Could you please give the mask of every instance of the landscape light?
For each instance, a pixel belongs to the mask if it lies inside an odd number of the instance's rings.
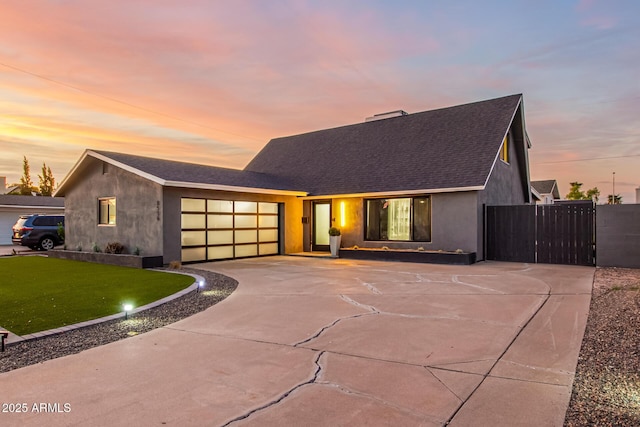
[[[123,303],[123,308],[125,312],[125,320],[128,319],[128,315],[131,310],[133,309],[133,305],[129,303],[125,303],[124,305]]]
[[[198,283],[197,290],[198,293],[200,290],[200,288],[203,288],[205,284],[204,280],[200,280]]]

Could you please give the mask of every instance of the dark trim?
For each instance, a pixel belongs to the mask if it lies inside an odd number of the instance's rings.
[[[387,261],[425,263],[459,265],[469,265],[476,262],[476,252],[468,253],[432,252],[408,250],[389,250],[355,249],[341,248],[339,252],[339,257],[347,259]]]

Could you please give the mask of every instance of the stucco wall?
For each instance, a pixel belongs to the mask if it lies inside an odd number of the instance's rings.
[[[334,225],[342,230],[342,247],[348,248],[356,245],[363,248],[379,248],[385,246],[392,249],[417,249],[421,247],[427,250],[435,250],[453,251],[460,249],[466,252],[477,252],[476,229],[478,224],[476,215],[477,197],[477,192],[460,192],[456,193],[443,193],[431,195],[432,242],[365,241],[365,222],[365,199],[361,198],[332,199],[332,215],[335,220]],[[341,226],[340,205],[343,201],[345,205],[345,225]]]
[[[165,263],[181,259],[181,204],[180,199],[184,197],[242,201],[256,201],[284,203],[284,229],[279,231],[284,240],[284,253],[290,253],[301,252],[303,243],[302,228],[302,201],[296,197],[259,194],[254,194],[218,191],[167,187],[164,191],[164,209],[163,213],[165,237],[163,251]]]
[[[95,242],[102,250],[110,242],[119,242],[126,246],[130,253],[136,247],[140,248],[143,255],[153,256],[162,254],[162,215],[158,216],[158,205],[162,211],[162,186],[121,169],[110,165],[103,170],[103,162],[96,159],[91,159],[73,186],[65,192],[65,212],[66,244],[69,249],[76,250],[79,246],[84,251],[91,251]],[[98,199],[104,197],[116,197],[116,225],[98,225]]]
[[[617,267],[640,268],[640,204],[625,204],[621,205],[596,205],[596,265],[602,267]]]

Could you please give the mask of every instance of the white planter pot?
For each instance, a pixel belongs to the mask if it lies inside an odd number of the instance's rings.
[[[339,250],[341,242],[341,236],[330,236],[330,246],[331,256],[334,257],[338,257]]]

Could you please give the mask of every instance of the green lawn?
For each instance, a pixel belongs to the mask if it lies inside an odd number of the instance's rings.
[[[123,311],[122,304],[126,302],[138,307],[162,298],[185,288],[192,284],[194,279],[190,276],[83,262],[32,256],[27,257],[0,257],[0,326],[20,335],[51,329],[109,315]]]

